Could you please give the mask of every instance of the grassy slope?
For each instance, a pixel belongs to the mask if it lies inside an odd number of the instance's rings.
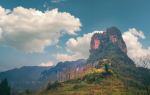
[[[55,89],[45,90],[39,93],[38,95],[147,95],[145,94],[137,94],[137,92],[140,93],[145,93],[145,91],[139,88],[136,88],[136,86],[130,86],[126,87],[125,82],[125,81],[120,79],[116,74],[104,76],[102,73],[93,73],[85,76],[81,79],[77,79],[71,80],[64,82],[61,83],[61,86],[60,86]]]
[[[47,95],[110,95],[108,94],[115,95],[120,95],[120,93],[124,93],[120,91],[123,91],[123,86],[121,82],[115,79],[114,78],[112,82],[112,78],[110,79],[105,80],[100,84],[90,84],[84,83],[78,84],[80,83],[68,84],[64,84],[63,87],[59,88],[57,89],[59,90],[51,90],[47,92],[46,91]],[[44,93],[40,95],[45,95],[45,93]],[[109,88],[109,92],[108,90]]]
[[[113,58],[112,62],[112,66],[111,69],[113,74],[106,76],[105,75],[103,70],[99,72],[95,72],[95,71],[91,73],[86,75],[79,79],[75,79],[59,83],[62,85],[55,88],[57,89],[42,90],[44,91],[34,95],[147,95],[149,94],[146,94],[145,85],[149,86],[149,92],[150,90],[150,80],[149,82],[150,76],[150,70],[142,68],[138,68],[133,64],[125,64],[131,62],[127,60],[121,61],[124,59],[120,59],[117,57],[118,58]]]

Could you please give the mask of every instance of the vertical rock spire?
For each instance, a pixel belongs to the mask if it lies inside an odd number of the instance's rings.
[[[105,57],[108,55],[113,55],[112,53],[120,52],[126,55],[127,55],[127,48],[125,43],[122,37],[121,31],[118,28],[114,27],[109,27],[111,28],[107,28],[105,32],[101,33],[96,33],[92,36],[90,45],[91,49],[90,47],[90,53],[89,60],[96,60],[100,58]]]

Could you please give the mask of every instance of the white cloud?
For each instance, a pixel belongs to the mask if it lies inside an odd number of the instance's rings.
[[[75,38],[70,38],[66,43],[66,50],[68,54],[57,54],[56,58],[58,59],[56,60],[63,61],[68,61],[80,59],[84,59],[88,58],[89,54],[90,44],[91,38],[94,33],[101,33],[104,31],[93,31],[95,32],[88,33],[83,35],[83,36]]]
[[[76,34],[76,32],[80,30],[80,28],[81,24],[79,19],[73,16],[69,13],[63,12],[59,12],[58,9],[49,10],[44,12],[35,9],[29,8],[29,9],[21,7],[17,7],[12,10],[8,10],[1,7],[0,8],[0,45],[2,45],[15,48],[23,51],[32,53],[33,52],[43,52],[46,46],[56,45],[54,44],[58,43],[59,39],[63,34],[67,34],[72,35]]]
[[[2,29],[0,27],[0,41],[2,37]]]
[[[75,55],[62,54],[57,54],[56,57],[59,63],[59,61],[65,62],[63,61],[73,61],[77,59],[78,57]]]
[[[131,29],[130,29],[126,32],[122,33],[124,34],[122,35],[125,42],[127,46],[128,54],[129,57],[133,59],[134,58],[140,58],[144,56],[150,55],[150,45],[148,48],[144,48],[141,42],[140,43],[140,39],[145,39],[146,38],[143,32],[141,31],[139,31],[134,28],[133,28]]]
[[[146,38],[143,32],[141,31],[139,31],[134,28],[130,29],[126,32],[123,33],[123,38],[126,43],[128,51],[128,56],[135,62],[137,66],[144,66],[143,60],[144,61],[148,63],[147,65],[147,68],[150,68],[150,64],[147,62],[149,62],[150,58],[146,57],[149,56],[150,56],[150,46],[146,48],[144,48],[142,42],[141,44],[140,39],[144,39]]]
[[[55,64],[51,61],[46,62],[48,63],[42,63],[38,66],[46,67],[53,66]]]

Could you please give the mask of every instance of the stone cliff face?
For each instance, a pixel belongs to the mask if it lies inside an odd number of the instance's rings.
[[[111,45],[113,45],[119,48],[122,52],[127,53],[127,50],[126,45],[122,38],[122,36],[120,30],[115,27],[110,27],[112,28],[109,28],[105,31],[107,32],[100,33],[96,33],[92,36],[91,41],[90,47],[91,46],[90,52],[95,51],[95,50],[105,48]]]
[[[111,58],[115,56],[119,56],[118,57],[122,55],[128,58],[127,54],[127,50],[126,45],[122,37],[121,31],[117,28],[115,27],[111,27],[107,29],[106,30],[106,31],[102,33],[96,33],[92,36],[90,46],[90,55],[87,61],[88,63],[92,63],[100,59],[110,57],[108,58],[112,57]]]

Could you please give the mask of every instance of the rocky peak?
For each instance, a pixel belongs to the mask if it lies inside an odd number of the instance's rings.
[[[119,29],[115,27],[111,27],[107,29],[106,28],[106,32],[100,33],[96,33],[92,36],[91,41],[90,47],[91,46],[90,52],[95,50],[105,48],[111,45],[113,45],[117,47],[122,51],[125,53],[127,53],[127,50],[126,45],[122,38],[122,35]]]
[[[108,55],[113,55],[110,53],[114,53],[115,54],[116,52],[120,52],[126,55],[127,55],[127,50],[126,45],[122,37],[121,31],[118,28],[114,27],[109,27],[111,28],[107,28],[105,32],[101,33],[96,33],[92,36],[90,46],[90,54],[89,59],[95,60],[99,58],[104,57]]]

